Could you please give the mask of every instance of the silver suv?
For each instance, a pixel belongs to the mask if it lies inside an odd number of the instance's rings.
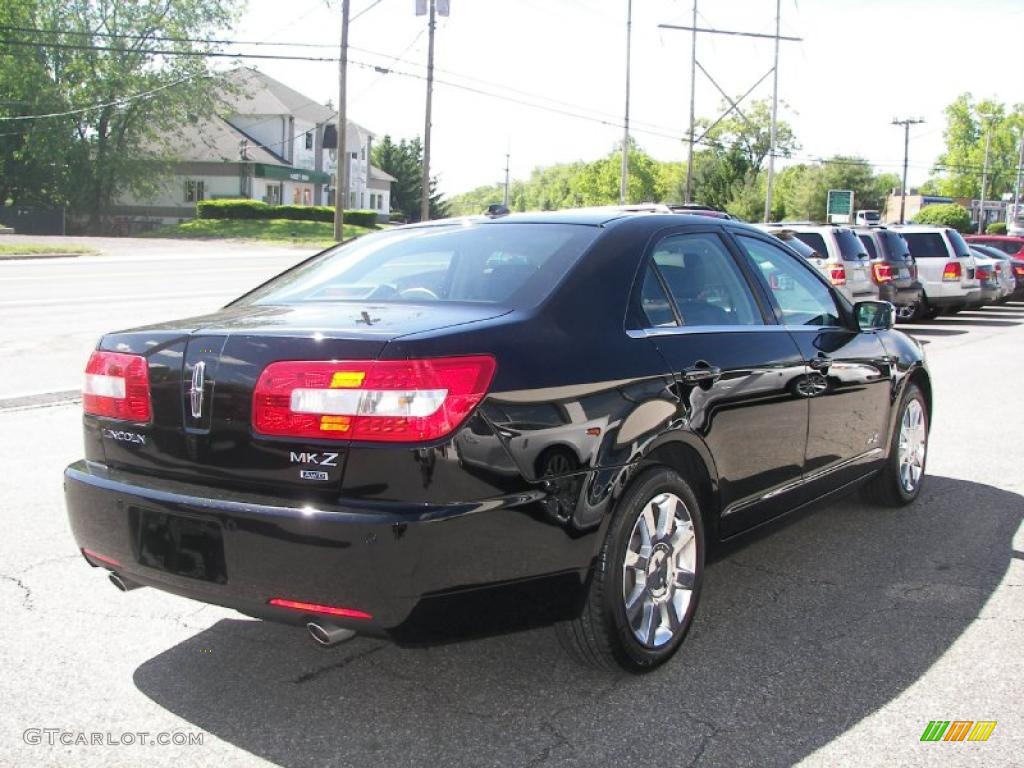
[[[864,245],[851,228],[826,225],[820,226],[795,225],[785,225],[800,239],[832,263],[843,265],[845,280],[852,301],[879,300],[878,285],[872,280],[870,272],[870,260]]]
[[[845,264],[841,258],[831,257],[826,253],[813,248],[797,236],[795,232],[787,225],[765,224],[756,224],[755,226],[784,242],[824,275],[835,288],[853,303],[853,295],[847,282]]]
[[[906,241],[918,269],[918,278],[923,287],[924,296],[913,319],[934,318],[941,312],[954,313],[966,308],[980,306],[983,300],[981,285],[975,274],[976,263],[968,245],[957,231],[950,228],[919,225],[912,225],[895,228]]]

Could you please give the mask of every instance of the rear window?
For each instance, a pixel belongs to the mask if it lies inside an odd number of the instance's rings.
[[[937,233],[904,233],[903,237],[907,243],[910,251],[915,259],[928,258],[948,258],[949,254],[941,234]]]
[[[851,230],[845,229],[837,229],[834,233],[842,258],[847,261],[853,261],[866,260],[869,256],[860,240]]]
[[[891,261],[909,261],[912,257],[907,243],[903,236],[895,232],[887,230],[879,230],[877,235],[882,244],[887,259]]]
[[[796,232],[796,237],[798,238],[824,257],[828,255],[826,244],[822,235],[816,232]]]
[[[600,232],[599,228],[579,225],[513,223],[509,222],[412,228],[365,236],[353,242],[331,250],[284,273],[240,300],[239,304],[285,304],[316,301],[433,302],[465,302],[510,303],[516,306],[531,306],[544,298]]]
[[[793,250],[806,259],[817,259],[826,257],[793,234],[788,232],[772,232],[773,236],[782,241]]]

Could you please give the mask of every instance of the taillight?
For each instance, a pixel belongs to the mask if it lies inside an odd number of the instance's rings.
[[[872,265],[872,269],[874,280],[877,284],[881,284],[892,281],[894,277],[892,268],[890,264],[883,262],[874,262]]]
[[[959,262],[951,261],[946,264],[943,274],[943,281],[959,281],[962,276],[962,268]]]
[[[97,350],[93,352],[86,367],[83,389],[83,409],[87,414],[134,422],[149,422],[151,418],[151,407],[147,361],[143,356]]]
[[[983,281],[987,281],[991,280],[992,276],[992,272],[990,267],[986,266],[977,266],[975,273],[975,277],[979,280]]]
[[[828,268],[828,275],[831,283],[836,286],[842,286],[846,284],[846,273],[845,266],[840,264],[841,265],[830,265]]]
[[[494,357],[474,356],[385,361],[289,361],[272,363],[264,369],[256,385],[253,402],[253,429],[263,435],[363,441],[418,442],[439,439],[449,434],[459,426],[486,394],[495,370]]]
[[[1024,263],[1019,263],[1015,262],[1013,265],[1013,269],[1015,276],[1020,277],[1024,277]]]

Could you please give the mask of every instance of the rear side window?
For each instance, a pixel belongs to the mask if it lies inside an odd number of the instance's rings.
[[[861,242],[871,259],[875,259],[878,258],[878,252],[874,242],[870,235],[860,234],[858,236]]]
[[[880,230],[877,235],[883,244],[886,258],[891,261],[908,261],[912,258],[906,240],[898,233],[887,230]]]
[[[953,249],[956,255],[961,257],[970,256],[970,251],[966,242],[959,233],[949,228],[946,233],[953,247]]]
[[[847,261],[853,261],[866,260],[869,256],[860,240],[851,230],[845,229],[839,229],[834,232],[834,235],[843,259]]]
[[[718,235],[711,233],[696,233],[670,236],[659,242],[652,253],[652,260],[670,294],[684,326],[746,325],[761,325],[763,321],[749,286],[734,259]]]
[[[737,240],[763,276],[782,313],[783,324],[801,326],[837,326],[841,324],[839,311],[829,288],[808,268],[804,266],[788,253],[777,247],[757,239],[738,235]]]
[[[827,257],[828,253],[825,241],[821,234],[814,232],[803,233],[797,232],[795,236],[824,257]]]
[[[478,302],[530,306],[544,298],[600,232],[599,228],[566,224],[485,223],[408,229],[366,236],[289,270],[242,299],[237,304],[283,304],[330,301],[429,302]]]
[[[678,325],[670,300],[653,266],[647,265],[640,293],[640,317],[635,325],[648,328],[670,327]]]
[[[903,237],[907,243],[911,254],[916,259],[941,258],[945,259],[950,256],[940,233],[904,233]]]

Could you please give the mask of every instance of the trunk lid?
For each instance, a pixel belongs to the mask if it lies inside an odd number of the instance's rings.
[[[281,360],[372,360],[378,358],[389,341],[402,336],[492,319],[509,311],[496,305],[440,304],[316,304],[230,307],[213,314],[109,334],[102,339],[100,349],[146,356],[148,363],[153,416],[151,425],[132,425],[87,415],[85,428],[97,431],[107,465],[157,475],[232,487],[336,496],[341,482],[348,441],[258,437],[251,430],[252,394],[259,375],[268,364]]]

